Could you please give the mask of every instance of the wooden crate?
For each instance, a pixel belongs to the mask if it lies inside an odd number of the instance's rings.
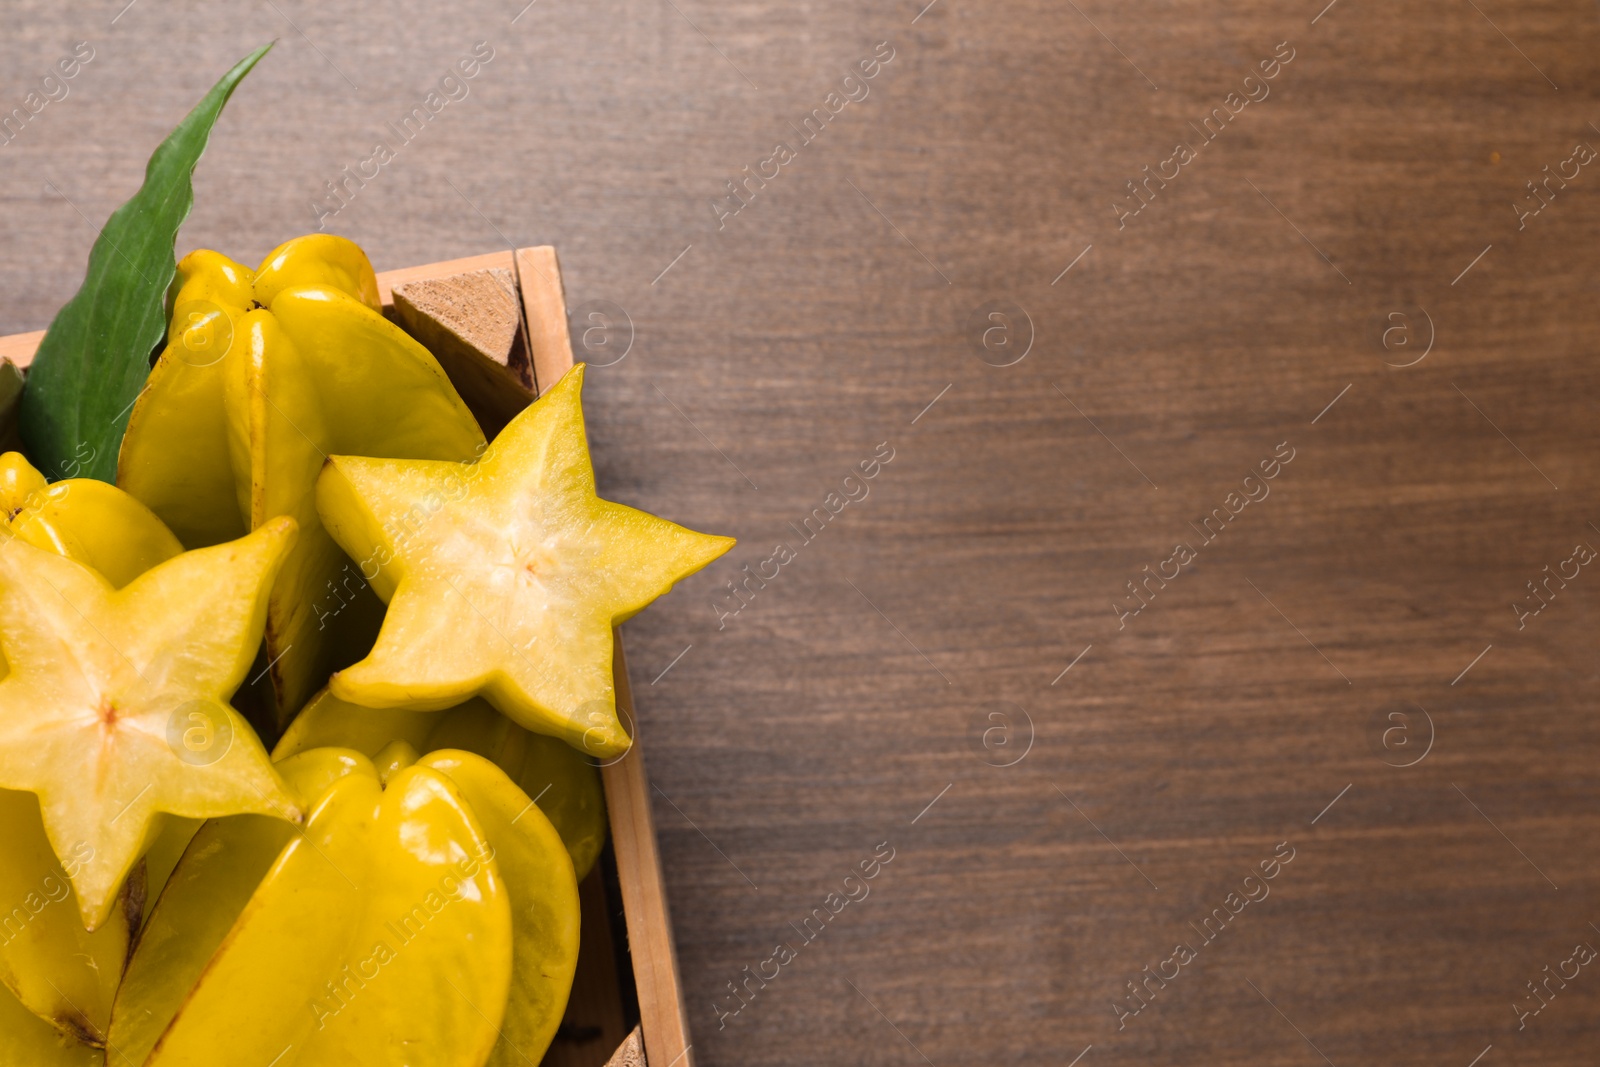
[[[601,768],[612,838],[602,859],[581,887],[583,935],[578,970],[569,1007],[560,1032],[544,1061],[545,1067],[601,1067],[617,1055],[616,1064],[645,1062],[658,1067],[692,1067],[693,1060],[643,759],[637,737],[627,755]],[[574,364],[558,258],[553,247],[537,246],[379,273],[378,282],[385,313],[393,319],[393,289],[409,282],[440,280],[482,270],[507,271],[517,282],[524,337],[536,389],[554,384]],[[41,331],[0,337],[0,359],[25,371],[45,333]],[[618,712],[633,732],[632,694],[619,632],[616,636],[614,669]],[[644,1059],[628,1057],[621,1047],[637,1025]],[[475,409],[480,421],[496,423],[495,416]],[[15,398],[0,396],[1,407]]]

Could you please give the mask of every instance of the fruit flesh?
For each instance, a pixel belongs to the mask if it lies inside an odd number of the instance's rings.
[[[0,920],[0,981],[28,1008],[72,1040],[99,1046],[105,1039],[110,1006],[128,954],[131,928],[138,924],[139,897],[149,905],[198,822],[165,816],[146,857],[144,886],[130,878],[105,922],[92,933],[84,929],[78,901],[65,868],[82,862],[81,854],[58,860],[45,833],[36,795],[0,789],[0,899],[19,904]],[[181,553],[181,546],[154,514],[128,494],[97,480],[71,479],[50,485],[19,453],[0,454],[0,502],[6,510],[4,525],[23,541],[90,565],[120,589],[151,567]],[[18,1027],[8,1035],[20,1041],[29,1029]],[[6,1037],[0,1037],[0,1065],[5,1062]]]
[[[275,736],[334,669],[361,657],[376,632],[381,609],[359,574],[322,530],[312,502],[314,480],[326,454],[347,451],[367,455],[463,460],[481,452],[483,435],[432,355],[379,314],[376,280],[363,252],[345,238],[314,234],[280,246],[256,273],[213,252],[194,252],[180,263],[170,340],[134,407],[119,458],[118,484],[149,505],[191,549],[233,538],[281,515],[295,517],[303,533],[274,585],[268,613],[265,660],[272,713],[262,727]]]
[[[241,540],[179,556],[147,572],[120,591],[80,564],[13,539],[0,548],[0,639],[11,671],[0,683],[0,787],[37,793],[47,834],[57,857],[85,855],[71,876],[85,927],[95,928],[111,915],[122,882],[151,841],[152,821],[159,812],[195,818],[247,812],[299,817],[249,726],[225,702],[253,660],[265,611],[265,591],[294,534],[292,520],[281,520]],[[208,735],[222,754],[197,754],[185,746]]]
[[[479,461],[467,463],[332,456],[317,481],[317,507],[327,530],[371,578],[373,589],[390,603],[376,645],[365,659],[333,675],[329,689],[341,699],[371,707],[446,708],[478,694],[530,731],[556,736],[595,756],[612,756],[631,744],[616,715],[612,673],[613,627],[731,548],[733,539],[700,534],[639,511],[597,498],[582,419],[580,365],[509,423]]]

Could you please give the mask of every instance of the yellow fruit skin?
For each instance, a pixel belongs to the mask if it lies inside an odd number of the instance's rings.
[[[387,786],[390,780],[406,769],[416,764],[420,757],[415,747],[403,740],[394,740],[385,745],[372,760],[381,781]]]
[[[233,1062],[309,1067],[356,1063],[381,1067],[478,1067],[489,1056],[501,1025],[511,984],[512,922],[510,895],[494,863],[494,852],[462,792],[438,770],[418,765],[398,771],[382,791],[374,775],[353,773],[334,782],[301,835],[289,841],[235,922],[148,1059],[148,1067],[210,1067],[224,1047]]]
[[[425,748],[428,736],[440,719],[439,713],[400,709],[371,709],[347,703],[324,690],[314,697],[294,720],[272,751],[272,758],[277,761],[323,746],[345,747],[356,750],[371,758],[392,741],[401,740],[409,743],[420,751]]]
[[[588,759],[557,738],[531,733],[497,712],[488,702],[478,699],[436,716],[437,724],[429,734],[423,750],[458,749],[474,753],[498,765],[515,784],[532,799],[557,830],[570,853],[577,881],[582,882],[598,859],[608,836],[608,819],[600,773]]]
[[[129,1063],[142,1064],[277,858],[298,832],[289,822],[257,816],[237,816],[204,822],[178,864],[141,935],[114,1003],[109,1042]],[[287,785],[315,821],[322,818],[318,804],[341,778],[355,774],[376,780],[370,761],[349,750],[323,748],[285,761],[278,766]]]
[[[116,588],[121,588],[149,569],[181,553],[183,546],[152,511],[132,496],[114,486],[94,479],[74,479],[58,482],[33,494],[12,520],[12,531],[25,542],[78,561],[102,574]]]
[[[263,662],[270,663],[267,732],[278,733],[333,670],[361,656],[375,634],[382,608],[353,566],[323,532],[311,499],[315,478],[325,456],[334,452],[461,461],[478,454],[485,444],[476,423],[430,353],[379,314],[376,280],[363,252],[345,238],[313,234],[284,244],[255,273],[215,253],[193,253],[180,264],[169,342],[133,410],[119,457],[118,484],[153,508],[188,548],[217,543],[284,514],[296,518],[303,534],[272,589]]]
[[[646,513],[597,498],[583,421],[580,364],[508,424],[481,458],[473,464],[332,454],[317,481],[317,508],[325,527],[390,602],[376,644],[366,658],[332,675],[328,688],[340,699],[371,707],[443,709],[479,695],[530,731],[555,736],[594,756],[618,756],[631,742],[616,714],[612,667],[613,628],[732,547],[733,539],[696,533]]]
[[[430,754],[418,764],[445,774],[461,790],[494,849],[495,864],[508,886],[511,904],[513,976],[499,1038],[487,1062],[490,1067],[505,1067],[541,1061],[564,1015],[577,964],[580,921],[578,887],[569,853],[556,831],[537,806],[492,763],[469,752],[445,749]]]
[[[84,859],[81,853],[59,862],[45,834],[37,798],[31,793],[0,789],[0,902],[10,910],[0,913],[0,982],[8,991],[3,995],[14,999],[66,1036],[85,1043],[102,1044],[106,1037],[112,1002],[129,949],[130,926],[138,922],[143,893],[137,884],[124,890],[120,903],[96,932],[86,932],[79,916],[79,904],[69,876]]]
[[[0,509],[7,520],[23,507],[29,497],[35,492],[44,488],[47,482],[43,475],[32,466],[21,453],[12,451],[0,455]]]
[[[345,932],[360,910],[357,888],[371,878],[360,843],[371,828],[380,789],[374,777],[351,776],[334,784],[313,812],[301,836],[293,836],[272,861],[264,881],[252,889],[240,914],[226,926],[215,953],[203,965],[204,980],[185,991],[176,1016],[162,1032],[145,1066],[212,1063],[217,1049],[228,1048],[235,1062],[269,1061],[308,1030],[307,992],[322,974],[335,972],[346,947]],[[164,925],[165,902],[152,918],[152,930]],[[243,867],[235,871],[240,884],[249,884]],[[236,885],[225,896],[229,904],[238,898]],[[156,965],[152,973],[159,982],[163,969]],[[276,1050],[262,1057],[262,1049],[277,1044]],[[184,940],[173,938],[173,944],[181,949]],[[182,898],[169,894],[175,907]]]
[[[248,531],[244,516],[235,504],[233,469],[227,444],[228,417],[222,401],[224,360],[233,347],[238,325],[253,301],[253,272],[214,252],[198,251],[187,256],[178,264],[170,339],[133,407],[119,454],[117,484],[152,508],[187,548],[200,547],[238,538]],[[195,316],[194,325],[186,329],[187,316]]]
[[[65,1038],[46,1022],[29,1011],[4,987],[0,985],[0,1067],[104,1067],[106,1060],[103,1051]]]
[[[253,293],[255,299],[263,305],[270,305],[280,291],[290,286],[314,286],[344,293],[362,302],[376,312],[382,308],[375,274],[367,257],[356,245],[344,238],[328,234],[312,234],[289,240],[268,254],[255,274]]]
[[[322,746],[344,746],[374,757],[389,743],[401,740],[423,754],[447,747],[472,752],[491,761],[532,798],[556,828],[571,855],[577,879],[581,882],[593,867],[606,843],[608,824],[603,788],[598,770],[587,758],[557,739],[528,732],[479,698],[443,712],[419,712],[407,709],[372,709],[349,704],[324,691],[306,705],[272,753],[275,761]]]
[[[163,814],[154,821],[151,844],[144,857],[146,885],[144,916],[148,917],[172,873],[193,838],[203,824],[203,820]]]

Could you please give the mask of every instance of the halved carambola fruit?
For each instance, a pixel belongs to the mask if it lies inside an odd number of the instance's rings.
[[[612,628],[733,547],[734,539],[696,533],[662,519],[597,497],[582,417],[580,364],[504,429],[480,460],[470,463],[360,458],[334,454],[317,481],[317,508],[329,533],[362,568],[389,606],[376,645],[365,659],[333,676],[329,688],[340,699],[371,707],[446,708],[478,694],[529,730],[558,737],[595,756],[624,752],[631,742],[615,714]]]
[[[168,818],[147,855],[144,872],[127,880],[105,922],[92,933],[85,929],[69,874],[85,860],[83,853],[57,858],[46,835],[36,795],[0,789],[0,901],[11,902],[11,910],[0,915],[0,982],[13,998],[56,1029],[63,1041],[103,1045],[112,1000],[127,957],[131,929],[140,922],[141,901],[150,902],[171,867],[166,858],[182,851],[198,822]],[[148,508],[117,488],[95,480],[73,479],[50,485],[19,453],[0,454],[0,524],[24,541],[68,557],[100,571],[116,587],[124,586],[144,571],[180,553],[182,546]],[[23,1040],[30,1027],[0,1027],[0,1066],[46,1054]]]
[[[294,536],[294,521],[282,518],[239,540],[175,557],[149,570],[119,591],[94,570],[14,537],[0,546],[0,642],[10,671],[0,683],[0,788],[36,793],[51,847],[69,874],[84,926],[95,930],[114,912],[123,881],[159,830],[161,812],[191,819],[250,812],[300,818],[252,730],[226,702],[245,675],[260,641],[267,589]]]
[[[505,772],[507,777],[533,799],[558,832],[570,854],[577,879],[580,883],[594,866],[605,844],[608,823],[603,790],[598,769],[583,755],[556,738],[531,733],[505,717],[480,698],[441,712],[421,712],[404,709],[373,709],[350,704],[325,691],[317,695],[296,718],[273,752],[275,762],[323,746],[346,747],[373,757],[392,742],[403,741],[424,754],[440,749],[459,749],[485,757]]]
[[[290,786],[305,790],[308,766],[328,783],[302,835],[293,835],[244,903],[239,897],[271,847],[245,819],[217,820],[200,831],[156,909],[118,1000],[112,1040],[137,1058],[160,1031],[148,1060],[149,1067],[213,1063],[222,1047],[232,1060],[304,1067],[351,1063],[401,1067],[450,1067],[539,1062],[562,1014],[577,958],[578,904],[570,862],[561,840],[536,807],[494,765],[467,752],[439,752],[418,763],[409,745],[396,741],[380,753],[379,768],[352,750],[314,749],[282,762]]]
[[[363,252],[343,237],[312,235],[289,242],[270,254],[256,273],[214,252],[193,252],[180,263],[167,345],[134,407],[119,456],[118,484],[153,508],[188,548],[214,544],[286,515],[298,521],[302,533],[273,586],[266,627],[265,678],[270,680],[268,730],[276,734],[335,669],[360,657],[369,648],[382,611],[357,570],[323,531],[313,504],[313,484],[328,453],[462,461],[480,454],[485,439],[434,357],[380,314],[375,276]]]
[[[149,569],[182,553],[182,544],[150,509],[122,489],[94,479],[69,479],[50,484],[17,453],[0,454],[0,500],[12,485],[35,487],[11,509],[10,530],[23,541],[74,560],[100,573],[119,590]],[[145,905],[151,904],[200,821],[167,815],[158,818],[159,828],[146,855]]]

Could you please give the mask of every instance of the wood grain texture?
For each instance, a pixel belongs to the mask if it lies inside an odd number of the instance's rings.
[[[325,224],[362,242],[380,268],[542,243],[559,247],[579,356],[592,355],[586,405],[601,487],[610,496],[742,544],[625,627],[697,1063],[1062,1064],[1100,1064],[1403,1065],[1593,1064],[1600,976],[1587,967],[1519,1030],[1514,1005],[1600,923],[1600,724],[1595,720],[1600,579],[1585,568],[1520,628],[1512,605],[1597,532],[1600,173],[1586,166],[1520,231],[1515,206],[1582,141],[1600,148],[1595,7],[1578,0],[1114,4],[665,2],[393,4],[381,16],[280,0],[276,7],[98,8],[16,4],[0,52],[7,110],[81,37],[98,57],[0,153],[0,333],[42,328],[78,283],[97,221],[135,189],[149,150],[232,59],[269,36],[283,40],[230,104],[197,175],[197,208],[180,241],[252,260],[314,223],[313,204],[482,40],[495,56]],[[1282,843],[1296,858],[1122,1030],[1112,1006]],[[1283,441],[1295,459],[1123,629],[1113,608],[1151,571]],[[1152,172],[1286,40],[1295,57],[1119,230],[1115,205]],[[895,55],[808,143],[799,129],[882,40]],[[1035,334],[1025,359],[981,348],[989,302],[1022,308]],[[884,441],[895,457],[809,541],[799,528]],[[885,841],[895,856],[834,916],[827,902]],[[772,980],[751,979],[782,941],[795,953]],[[796,547],[773,579],[758,576],[780,540]],[[757,176],[781,140],[794,156],[761,184]],[[734,215],[726,182],[750,182]]]
[[[614,667],[617,711],[636,740],[625,755],[603,765],[602,770],[614,853],[641,1023],[635,1035],[642,1044],[644,1057],[654,1063],[695,1067],[654,820],[649,780],[643,762],[643,745],[638,737],[632,687],[621,635],[614,635]],[[516,249],[519,289],[532,342],[536,372],[543,388],[549,388],[572,368],[575,357],[567,338],[561,272],[554,248]]]
[[[392,302],[384,309],[398,324],[433,353],[478,419],[486,436],[493,437],[533,399],[533,375],[516,274],[512,269],[494,268],[399,284],[392,289]]]
[[[514,271],[512,253],[507,251],[480,254],[437,262],[427,261],[412,265],[396,267],[377,264],[380,303],[387,307],[392,306],[394,289],[416,281],[429,280],[442,276],[465,274],[481,271]]]
[[[616,1053],[608,1062],[606,1067],[646,1067],[646,1062],[640,1031],[636,1028],[629,1035],[626,1041],[617,1049]]]
[[[514,256],[524,310],[523,321],[527,331],[536,388],[540,392],[552,386],[573,365],[574,355],[569,334],[563,281],[556,250],[551,246],[517,249]]]

